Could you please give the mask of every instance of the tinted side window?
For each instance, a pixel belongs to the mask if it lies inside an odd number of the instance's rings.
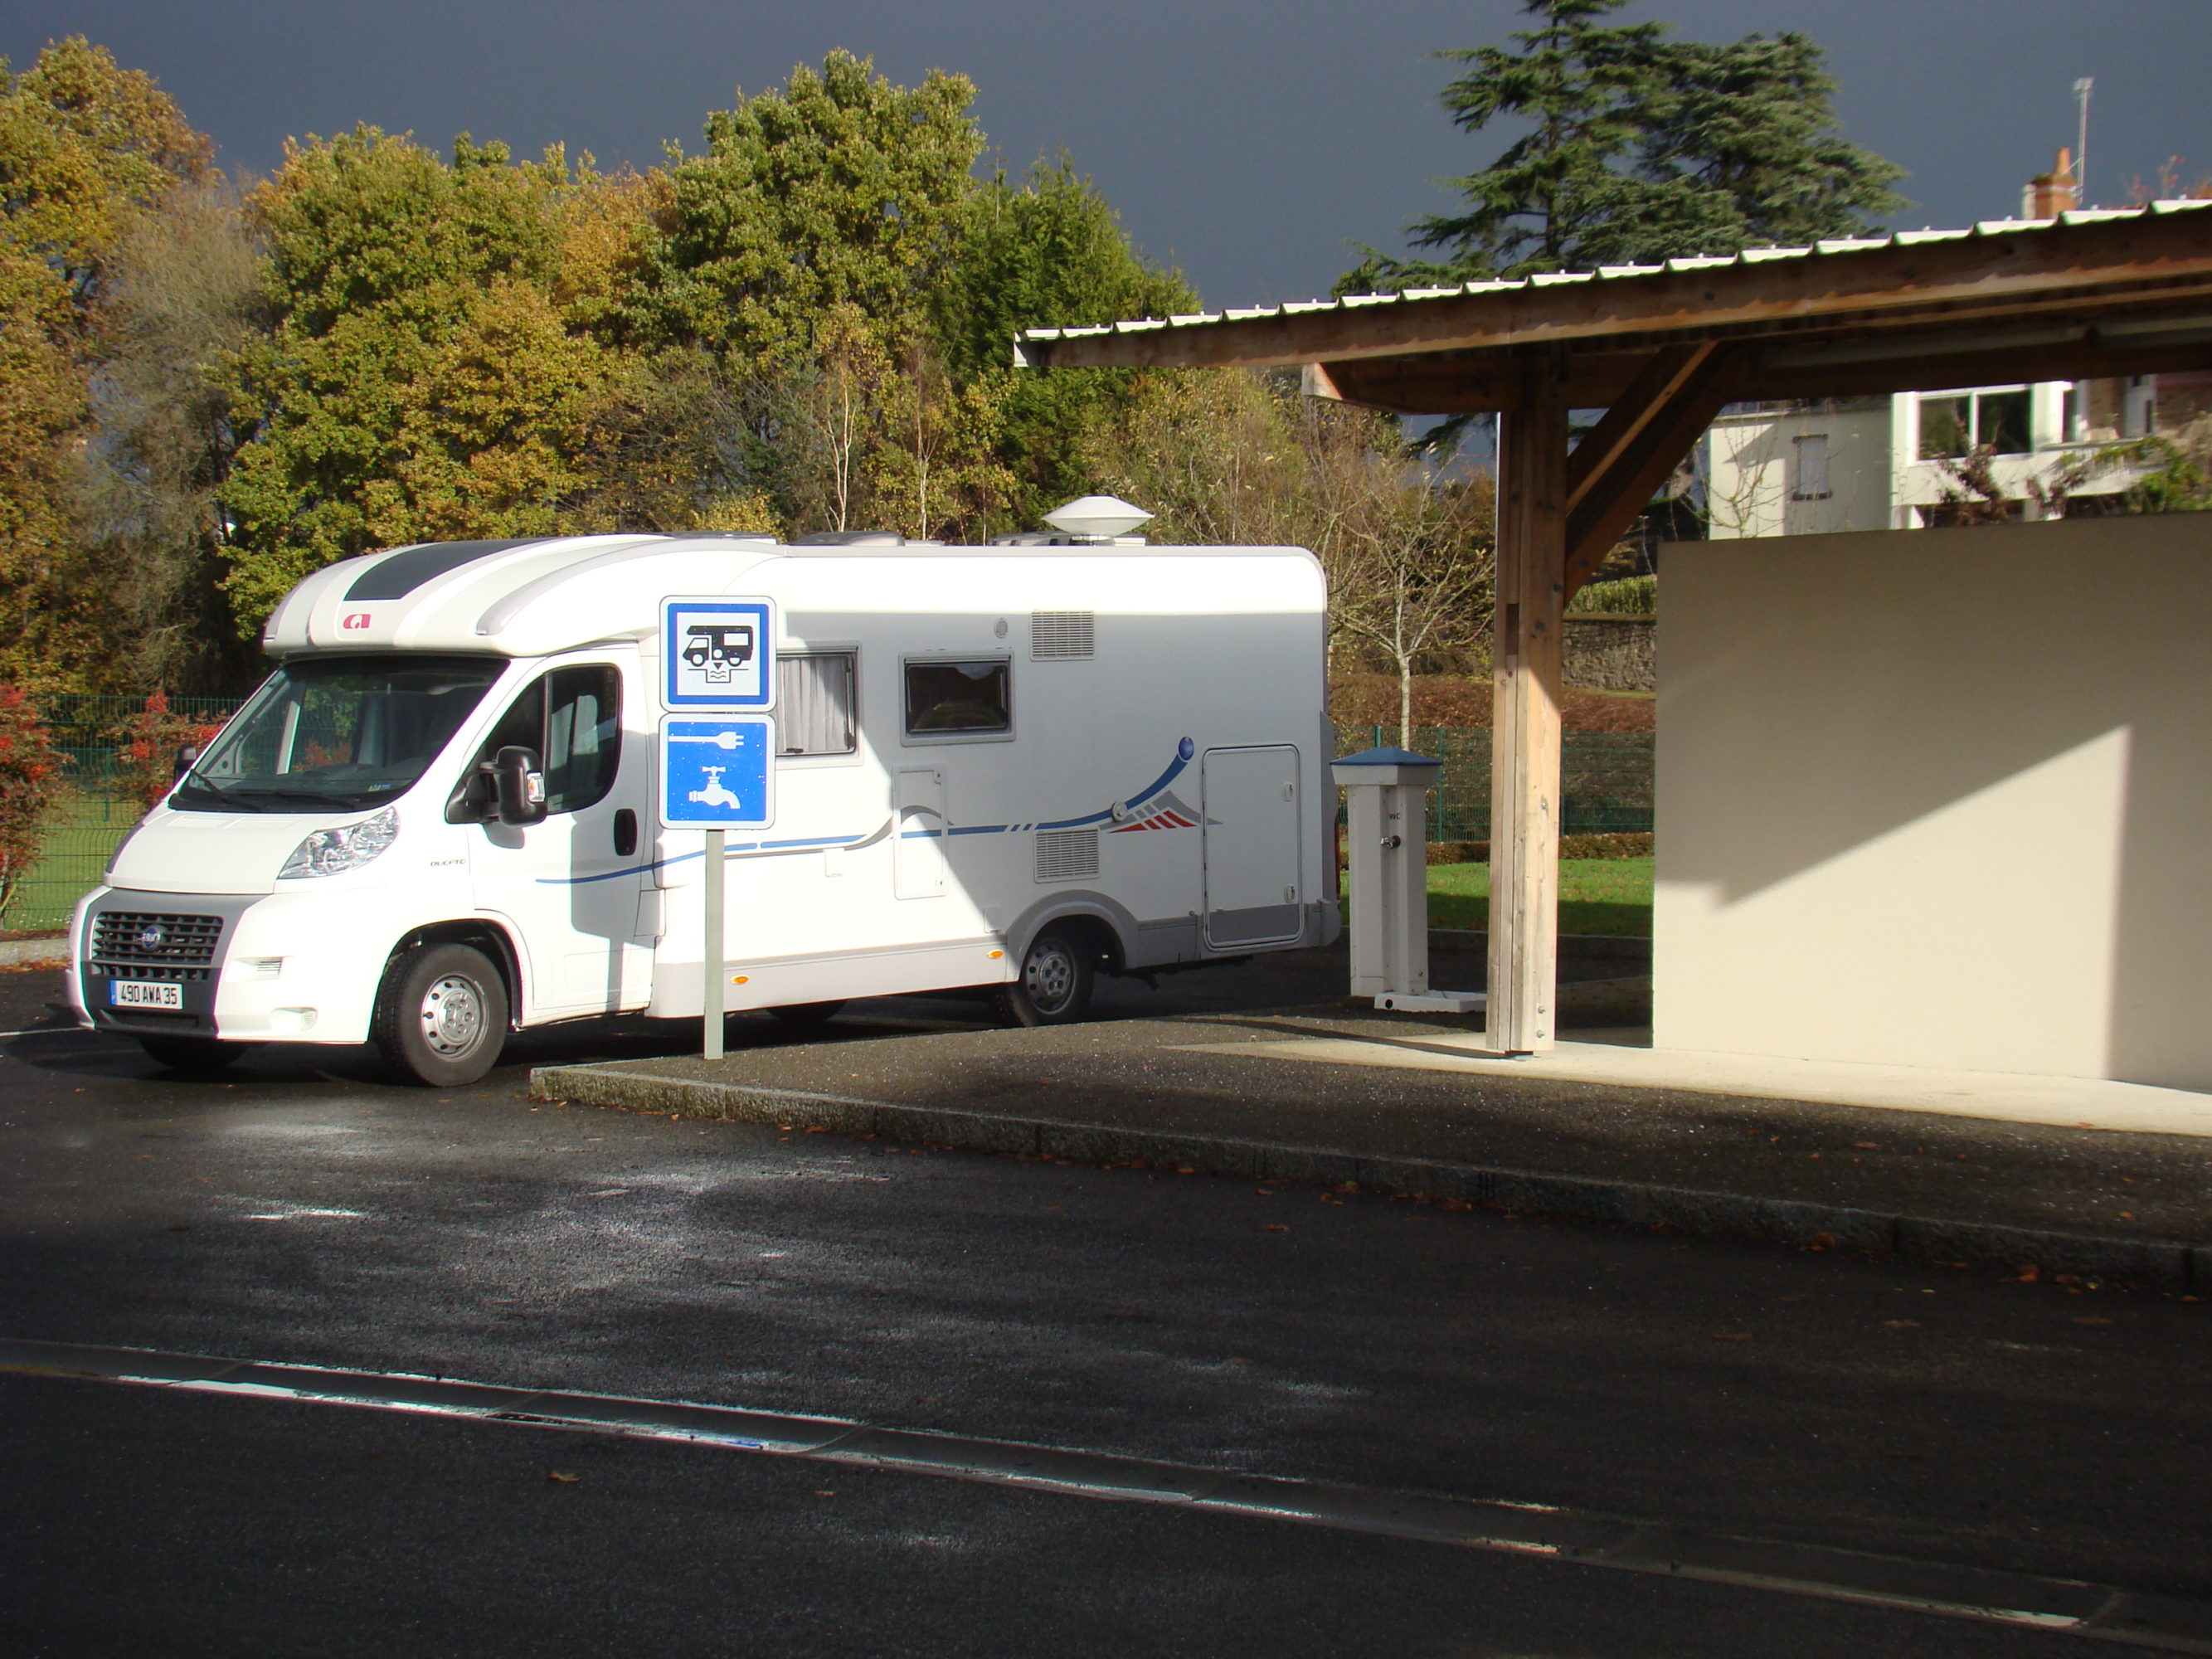
[[[911,737],[1010,733],[1009,664],[1003,659],[908,661],[905,665],[905,731]]]
[[[597,803],[611,791],[619,763],[621,740],[621,682],[619,671],[610,665],[586,665],[557,670],[550,677],[546,708],[546,738],[542,750],[549,813],[572,812]]]
[[[538,678],[519,695],[486,739],[478,760],[489,762],[501,747],[519,744],[537,750],[542,760],[549,815],[578,811],[603,799],[611,787],[619,765],[621,740],[621,677],[614,665],[594,664],[561,668]]]

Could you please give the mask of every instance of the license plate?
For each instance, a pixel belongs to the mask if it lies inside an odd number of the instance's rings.
[[[111,1006],[119,1007],[138,1007],[182,1010],[182,986],[177,983],[114,981],[111,982]]]

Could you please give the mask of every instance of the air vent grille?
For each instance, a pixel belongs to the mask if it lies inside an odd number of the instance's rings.
[[[1036,834],[1036,878],[1040,884],[1097,877],[1099,869],[1098,832],[1095,827],[1078,830],[1040,831]]]
[[[1033,611],[1031,618],[1031,658],[1037,660],[1088,659],[1095,655],[1095,612],[1089,611]]]

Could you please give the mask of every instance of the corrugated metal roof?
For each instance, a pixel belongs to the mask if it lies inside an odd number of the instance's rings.
[[[1986,221],[1967,228],[1905,231],[1880,236],[1825,240],[1806,246],[1747,249],[1735,255],[1680,257],[1656,264],[1604,266],[1594,271],[1540,274],[1520,279],[1481,281],[1451,286],[1410,289],[1396,294],[1370,294],[1152,319],[1127,319],[1097,325],[1023,330],[1020,339],[1042,342],[1180,328],[1384,306],[1397,306],[1583,283],[1633,281],[1639,278],[1790,260],[1841,257],[1938,243],[2009,237],[2032,232],[2212,209],[2212,200],[2163,200],[2131,209],[2073,210],[2051,218]]]

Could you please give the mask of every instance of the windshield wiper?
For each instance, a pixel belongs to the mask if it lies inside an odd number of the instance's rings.
[[[341,795],[314,791],[242,786],[232,791],[225,792],[227,799],[244,796],[301,802],[339,811],[358,810],[356,791]]]
[[[265,812],[269,809],[248,800],[238,799],[230,792],[223,789],[188,770],[172,793],[175,795],[188,795],[191,800],[212,800],[227,807],[257,813]]]

